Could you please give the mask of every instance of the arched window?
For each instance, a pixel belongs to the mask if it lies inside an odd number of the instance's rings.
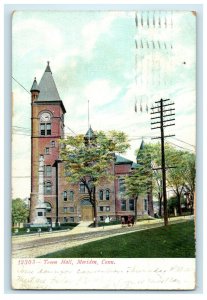
[[[69,193],[69,200],[73,201],[74,199],[74,193],[75,192],[71,191]]]
[[[84,183],[80,183],[79,189],[80,193],[85,193],[85,187]]]
[[[110,190],[107,189],[106,192],[106,200],[110,200]]]
[[[64,191],[63,194],[63,200],[66,201],[67,201],[67,191]]]
[[[45,111],[41,113],[40,118],[40,135],[42,136],[46,136],[51,135],[51,113],[47,111]]]
[[[46,208],[46,212],[49,213],[51,212],[52,208],[51,204],[49,202],[45,202]]]
[[[103,200],[103,190],[100,190],[99,193],[99,200]]]
[[[125,192],[125,179],[123,178],[119,178],[119,192]]]

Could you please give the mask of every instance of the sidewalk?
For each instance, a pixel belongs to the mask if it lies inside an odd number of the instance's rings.
[[[114,236],[128,234],[132,233],[136,231],[140,231],[163,226],[163,220],[156,220],[146,220],[141,222],[137,222],[133,227],[122,227],[121,224],[96,228],[92,227],[88,227],[88,224],[82,223],[72,230],[67,232],[60,236],[60,232],[55,232],[44,234],[40,236],[31,237],[27,236],[22,241],[21,236],[15,237],[12,241],[12,258],[25,258],[32,257],[32,258],[44,255],[53,252],[80,245]],[[189,220],[191,218],[189,217],[179,217],[169,220],[169,224],[177,223]]]
[[[20,242],[21,239],[22,243],[24,241],[30,241],[38,239],[39,240],[48,237],[53,237],[62,236],[62,237],[76,234],[80,234],[92,232],[98,232],[108,230],[106,231],[122,228],[124,227],[120,224],[114,225],[110,225],[106,226],[103,222],[103,226],[99,227],[90,227],[88,226],[92,223],[91,221],[87,222],[82,221],[82,222],[71,230],[58,231],[46,232],[41,232],[39,235],[38,233],[25,235],[12,236],[13,243]],[[164,224],[164,220],[162,219],[154,219],[150,220],[142,220],[138,221],[134,224],[133,228],[142,227],[146,225],[151,225],[160,223]],[[187,220],[193,217],[191,216],[181,216],[177,217],[169,218],[169,223],[172,223],[181,220]],[[127,225],[123,226],[127,228]]]

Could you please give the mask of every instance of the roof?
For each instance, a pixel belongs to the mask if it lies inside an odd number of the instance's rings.
[[[40,93],[37,101],[61,101],[56,85],[52,75],[52,74],[48,61],[48,64],[44,73],[40,81],[39,86]]]
[[[85,138],[91,139],[91,138],[95,137],[95,134],[91,127],[91,125],[85,135]]]
[[[144,140],[142,138],[142,140],[139,150],[143,150],[144,148]]]
[[[132,163],[132,167],[130,168],[134,169],[138,168],[140,165],[134,162]]]
[[[35,91],[40,91],[39,88],[38,83],[37,85],[36,77],[35,77],[31,88],[30,91],[30,92]]]
[[[116,159],[115,163],[116,165],[123,164],[133,164],[133,161],[130,160],[123,157],[119,155],[116,155]]]
[[[139,156],[141,151],[144,150],[145,145],[144,144],[144,140],[142,139],[140,146],[140,147],[137,153],[137,158],[136,156],[138,162],[139,159]]]

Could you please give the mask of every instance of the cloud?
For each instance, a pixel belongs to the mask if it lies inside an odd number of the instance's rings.
[[[176,126],[171,129],[182,139],[189,141],[194,139],[195,123],[195,40],[194,25],[190,13],[180,12],[174,14],[173,19],[174,24],[173,33],[169,25],[166,31],[158,29],[150,31],[140,28],[139,37],[150,41],[153,40],[162,42],[166,41],[168,49],[159,49],[156,43],[156,51],[150,52],[145,45],[143,50],[139,49],[138,64],[138,86],[135,85],[135,69],[134,62],[135,58],[134,39],[135,31],[134,12],[59,12],[59,14],[48,12],[15,13],[13,24],[13,71],[16,78],[29,90],[33,79],[36,75],[39,83],[45,69],[47,60],[51,60],[51,67],[58,91],[67,111],[65,119],[66,132],[70,132],[69,127],[77,133],[86,133],[88,125],[88,100],[90,100],[90,121],[94,130],[108,130],[113,129],[125,131],[130,137],[136,138],[126,156],[135,160],[134,150],[139,147],[142,136],[149,141],[149,136],[159,134],[159,132],[152,132],[150,128],[150,115],[144,112],[146,104],[150,107],[153,103],[161,98],[169,97],[175,101],[176,111]],[[29,175],[30,171],[30,137],[24,137],[20,135],[13,136],[14,145],[13,152],[15,174]],[[13,125],[30,128],[30,96],[20,87],[15,82],[13,86],[14,98],[14,112]],[[18,195],[23,193],[18,182],[24,182],[23,178],[17,180],[12,190]],[[26,179],[27,190],[23,196],[28,196],[30,182]],[[137,98],[137,114],[134,110],[135,94]],[[173,41],[173,51],[169,50],[170,41]],[[142,104],[143,112],[139,111]],[[170,12],[167,17],[170,19]]]
[[[40,49],[44,49],[44,51],[55,50],[61,49],[63,46],[63,40],[62,35],[60,30],[58,30],[56,26],[46,21],[44,21],[40,18],[36,18],[34,17],[28,20],[24,20],[16,22],[16,14],[14,14],[13,21],[13,43],[15,47],[16,45],[15,51],[18,51],[14,54],[20,57],[31,54],[30,55],[34,53],[34,51],[39,51]]]
[[[98,79],[89,83],[86,87],[83,94],[84,94],[85,98],[91,100],[91,105],[98,107],[98,106],[102,106],[116,99],[121,89],[121,87],[119,86],[115,86],[112,81],[111,81],[104,79]]]
[[[124,16],[124,14],[119,12],[111,12],[107,13],[101,13],[100,15],[100,19],[95,21],[91,21],[87,24],[86,24],[82,30],[81,35],[83,39],[83,45],[84,53],[84,57],[91,58],[92,58],[92,52],[95,47],[97,41],[104,33],[110,35],[110,28],[114,20],[121,17],[122,16]]]

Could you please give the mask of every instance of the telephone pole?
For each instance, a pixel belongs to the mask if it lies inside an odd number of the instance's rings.
[[[156,129],[160,129],[161,136],[152,138],[155,139],[161,139],[161,168],[157,168],[162,170],[162,192],[163,196],[164,218],[164,223],[166,227],[168,224],[168,214],[167,203],[166,182],[166,176],[165,155],[165,145],[164,141],[166,137],[171,137],[176,135],[166,135],[165,137],[164,128],[166,127],[173,126],[176,124],[170,122],[175,121],[175,118],[168,118],[174,116],[175,116],[175,108],[171,107],[175,104],[173,102],[169,103],[170,99],[159,99],[161,100],[155,102],[155,106],[156,107],[152,106],[151,111],[151,116],[152,114],[151,120],[152,120],[151,124],[153,127],[151,128],[152,130]],[[156,126],[155,128],[154,125]]]

